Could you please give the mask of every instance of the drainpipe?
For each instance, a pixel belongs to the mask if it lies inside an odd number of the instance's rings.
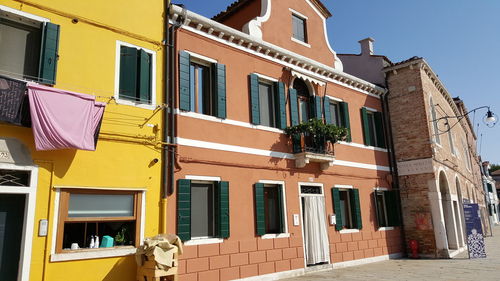
[[[396,190],[399,200],[398,212],[400,215],[400,224],[403,250],[406,252],[407,247],[406,244],[406,234],[404,228],[404,222],[402,212],[401,204],[401,200],[400,185],[396,158],[393,139],[393,134],[392,130],[388,98],[390,91],[386,90],[381,96],[382,103],[383,119],[384,126],[385,130],[385,138],[389,152],[390,171],[393,178],[392,185],[392,190]],[[388,81],[385,82],[388,88]]]
[[[170,66],[169,53],[170,48],[168,46],[170,41],[169,34],[170,3],[170,0],[164,0],[164,63],[163,67],[164,71],[164,103],[168,104],[167,109],[163,110],[163,143],[169,143],[169,135],[168,131],[169,127],[168,120],[171,107],[169,100],[170,100],[169,79],[170,72],[169,70]],[[162,188],[160,205],[161,219],[161,224],[160,233],[167,233],[167,201],[169,170],[168,153],[170,146],[164,144],[162,152]]]
[[[179,17],[178,21],[169,26],[170,15],[172,6],[170,0],[164,0],[165,10],[165,22],[164,30],[165,36],[164,72],[165,74],[164,78],[165,82],[164,89],[165,94],[164,99],[167,104],[167,110],[163,110],[163,122],[164,126],[163,135],[163,141],[168,144],[163,147],[162,159],[163,167],[162,176],[161,211],[162,216],[161,233],[167,233],[167,197],[174,192],[175,179],[174,175],[175,171],[176,156],[175,123],[175,77],[176,55],[176,32],[182,25],[185,17]]]

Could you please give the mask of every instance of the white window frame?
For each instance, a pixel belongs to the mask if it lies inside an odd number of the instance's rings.
[[[35,216],[35,212],[38,177],[38,166],[35,165],[31,166],[20,166],[8,163],[0,163],[0,169],[11,170],[30,171],[30,187],[8,186],[0,186],[0,194],[20,194],[26,196],[25,204],[24,208],[23,227],[21,242],[18,273],[18,280],[23,281],[29,281],[33,239],[34,235]]]
[[[386,222],[386,223],[388,222],[388,218],[386,206],[386,198],[384,193],[382,193],[383,195],[383,202],[384,214]],[[395,227],[391,227],[385,226],[387,227],[378,227],[377,229],[378,231],[382,231],[393,230],[394,228]],[[374,191],[389,191],[388,188],[382,187],[376,187],[375,186]],[[377,202],[374,203],[377,204]],[[375,215],[378,216],[378,214]]]
[[[335,103],[337,106],[337,114],[336,119],[337,117],[337,123],[339,124],[333,124],[340,127],[341,127],[341,122],[340,117],[341,119],[340,112],[340,102],[343,102],[343,100],[336,98],[328,96],[326,96],[328,100],[328,105],[329,107],[331,103]],[[330,109],[330,113],[331,115],[331,111]],[[327,118],[326,115],[325,118]]]
[[[359,229],[351,228],[348,229],[343,229],[339,231],[340,234],[357,233],[361,231]],[[346,191],[350,189],[354,189],[355,188],[351,185],[334,185],[334,188],[337,188]],[[351,205],[351,200],[349,192],[348,191],[348,196],[349,198],[348,203],[348,207],[350,216],[349,218],[351,226],[352,224],[352,209],[350,203]]]
[[[117,104],[133,106],[145,109],[154,110],[157,108],[156,99],[156,61],[156,52],[152,50],[136,45],[121,41],[117,40],[116,42],[115,61],[115,77],[114,98]],[[120,48],[123,46],[133,48],[140,49],[151,55],[151,102],[150,104],[124,99],[119,98],[120,67],[120,63],[121,55]]]
[[[279,185],[282,190],[282,205],[283,209],[282,209],[284,216],[284,228],[285,232],[277,234],[265,234],[260,237],[264,239],[285,238],[290,237],[287,218],[286,196],[286,194],[285,181],[265,180],[259,180],[258,183],[266,184]]]
[[[367,111],[367,117],[368,119],[368,114],[371,114],[372,116],[372,121],[369,125],[371,129],[372,131],[373,129],[374,139],[374,144],[367,147],[378,147],[379,143],[378,144],[377,131],[377,127],[375,121],[375,113],[380,112],[376,109],[368,107],[364,107]],[[385,131],[384,134],[385,136]]]
[[[184,242],[184,245],[190,246],[195,245],[216,244],[223,243],[224,239],[215,237],[194,237],[196,238],[191,238],[191,240]],[[211,182],[213,183],[222,181],[221,177],[207,176],[187,175],[186,174],[185,179],[191,180],[195,182]]]
[[[296,43],[298,43],[306,47],[311,48],[311,45],[307,42],[309,41],[308,38],[307,25],[308,17],[290,8],[288,9],[291,11],[292,21],[292,33],[291,40]],[[293,36],[293,18],[294,16],[302,20],[304,24],[303,26],[304,30],[305,41],[301,41],[301,40],[294,37]]]
[[[62,186],[54,186],[55,197],[54,204],[54,213],[52,227],[52,240],[50,256],[50,262],[56,262],[80,260],[94,259],[112,257],[118,257],[134,255],[138,246],[134,247],[130,247],[113,249],[100,248],[100,249],[79,252],[61,253],[56,253],[56,243],[59,220],[60,204],[60,197],[61,189],[76,189],[95,190],[108,191],[110,190],[119,192],[120,191],[138,192],[142,193],[140,224],[140,237],[139,241],[143,242],[144,238],[146,211],[146,188],[122,188],[100,187]]]

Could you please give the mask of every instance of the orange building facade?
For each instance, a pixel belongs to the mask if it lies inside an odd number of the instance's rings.
[[[341,62],[328,43],[325,21],[332,14],[317,0],[251,0],[235,2],[212,20],[174,5],[171,10],[171,23],[180,26],[175,33],[176,129],[173,141],[176,150],[175,187],[167,205],[167,231],[178,234],[185,243],[185,252],[180,258],[180,280],[228,280],[248,278],[283,277],[303,274],[307,268],[333,268],[381,260],[402,255],[403,247],[401,234],[397,191],[392,189],[391,170],[384,132],[381,97],[387,92],[382,88],[343,72]],[[348,129],[350,134],[347,139],[325,149],[315,147],[304,137],[302,142],[292,141],[284,132],[284,128],[304,122],[312,117]]]

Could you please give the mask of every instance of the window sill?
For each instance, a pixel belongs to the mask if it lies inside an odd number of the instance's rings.
[[[269,239],[282,238],[286,238],[290,237],[290,234],[288,233],[282,233],[278,234],[266,234],[261,236],[261,239]]]
[[[344,230],[340,230],[339,233],[342,234],[354,233],[358,233],[361,231],[358,229],[342,229]]]
[[[293,37],[291,37],[291,39],[292,41],[300,44],[306,47],[311,48],[311,45],[300,40]]]
[[[136,253],[136,248],[131,246],[126,247],[111,248],[93,249],[87,249],[75,250],[70,252],[62,253],[51,254],[50,261],[53,262],[80,260],[93,259],[113,257],[120,257],[124,256],[133,255]]]
[[[376,230],[381,231],[385,231],[394,230],[394,227],[380,227]]]
[[[224,239],[220,238],[200,238],[198,239],[193,239],[188,241],[183,244],[187,246],[197,245],[214,244],[223,243]]]
[[[117,98],[115,95],[115,100],[117,104],[122,105],[127,105],[150,110],[154,110],[158,107],[157,106],[153,104],[149,104],[137,102],[129,100]]]

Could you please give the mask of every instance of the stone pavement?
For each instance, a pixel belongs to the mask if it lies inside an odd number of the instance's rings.
[[[312,273],[300,277],[285,279],[287,281],[314,281],[335,280],[348,281],[387,280],[410,281],[418,280],[423,281],[439,280],[448,281],[493,280],[500,281],[500,225],[493,228],[494,236],[485,238],[487,259],[475,259],[469,260],[466,251],[452,259],[422,259],[418,260],[406,259],[391,260],[379,262],[358,266]]]

